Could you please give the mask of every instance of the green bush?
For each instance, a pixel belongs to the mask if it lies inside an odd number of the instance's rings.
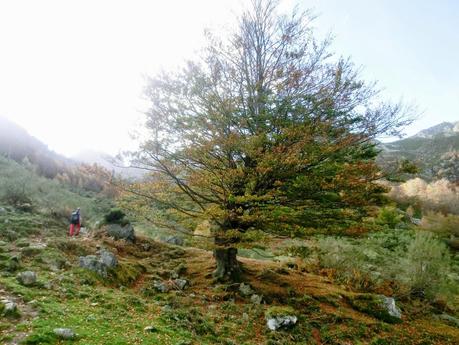
[[[112,208],[108,213],[104,215],[104,219],[105,223],[110,224],[119,224],[124,225],[122,224],[126,223],[125,214],[121,209],[117,208]]]
[[[397,208],[391,206],[387,206],[380,209],[380,211],[376,220],[377,223],[381,225],[385,225],[392,229],[393,229],[399,224],[402,222],[403,216]]]
[[[445,244],[439,241],[431,232],[419,231],[412,242],[408,246],[406,254],[400,261],[401,270],[400,279],[409,287],[412,294],[427,298],[431,300],[444,293],[448,294],[448,290],[452,287],[450,276],[451,272],[450,268],[452,263],[450,254]]]
[[[363,291],[380,291],[391,286],[387,293],[402,297],[409,295],[416,295],[432,302],[437,298],[449,300],[451,296],[458,293],[458,286],[454,282],[457,272],[446,245],[432,233],[421,231],[394,229],[371,234],[364,238],[356,239],[333,237],[320,238],[317,242],[319,267],[333,270],[336,279]]]

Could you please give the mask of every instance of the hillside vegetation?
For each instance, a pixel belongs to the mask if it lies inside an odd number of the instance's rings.
[[[300,260],[281,261],[241,259],[249,292],[237,285],[209,284],[209,277],[215,268],[208,251],[159,243],[140,235],[135,244],[111,240],[102,229],[88,237],[65,239],[58,224],[47,224],[46,230],[33,231],[13,241],[2,242],[0,289],[1,297],[16,298],[20,315],[1,318],[2,344],[57,344],[64,343],[53,332],[54,328],[69,327],[78,334],[70,343],[86,345],[107,344],[369,344],[455,344],[459,338],[459,331],[453,317],[447,318],[442,305],[433,306],[419,299],[397,298],[397,305],[403,310],[402,323],[395,323],[381,316],[372,308],[365,307],[373,295],[359,293],[367,288],[364,275],[359,276],[356,270],[361,264],[352,259],[360,249],[370,247],[347,243],[336,238],[337,243],[320,243],[321,253],[320,264],[327,268],[319,274],[309,273],[313,267]],[[80,256],[95,254],[102,248],[116,254],[119,264],[104,277],[80,268],[78,262]],[[294,327],[276,331],[266,328],[266,318],[270,313],[293,314],[299,319]],[[23,229],[34,230],[34,216],[18,212],[8,212],[0,217],[0,224],[9,219],[21,217],[24,221]],[[32,286],[23,286],[16,279],[16,273],[29,270],[36,272],[39,280]],[[369,241],[383,243],[386,252],[372,254],[365,250],[365,255],[382,264],[375,256],[390,254],[390,238],[398,235],[394,234]],[[172,283],[178,277],[187,281],[187,285],[182,289]],[[158,290],[158,282],[170,284],[168,290]],[[15,257],[19,258],[17,267],[5,265]],[[374,265],[362,274],[375,274],[377,270]],[[408,249],[409,255],[419,255],[419,248]],[[387,294],[390,285],[379,289]],[[348,265],[355,261],[354,269]],[[399,247],[395,241],[392,246]]]
[[[336,345],[438,345],[459,343],[459,238],[457,125],[443,124],[400,142],[381,146],[376,138],[399,135],[413,120],[412,107],[383,99],[374,82],[363,80],[361,72],[349,59],[333,54],[330,39],[319,40],[314,33],[314,15],[309,11],[284,14],[276,0],[252,0],[226,35],[206,32],[206,47],[182,68],[145,78],[146,119],[138,151],[122,157],[143,172],[141,179],[123,179],[99,165],[78,164],[53,153],[22,130],[12,129],[19,135],[0,142],[0,343],[6,345],[33,344],[125,345],[140,344],[179,345],[210,344],[239,345],[331,344]],[[79,234],[72,234],[81,221],[74,212],[69,233],[69,215],[79,206],[84,225]]]

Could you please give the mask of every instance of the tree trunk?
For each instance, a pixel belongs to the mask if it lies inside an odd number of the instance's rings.
[[[216,261],[217,267],[213,274],[214,278],[220,281],[229,281],[236,282],[240,281],[241,275],[241,269],[240,265],[237,260],[237,248],[216,248],[214,251],[214,256]]]

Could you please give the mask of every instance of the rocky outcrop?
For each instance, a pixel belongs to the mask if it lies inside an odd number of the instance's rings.
[[[135,243],[136,239],[135,232],[133,226],[129,224],[122,226],[118,224],[111,224],[107,225],[107,232],[109,236],[114,238],[115,240],[119,240],[121,239],[131,243]]]
[[[104,249],[99,251],[99,256],[93,255],[83,256],[79,258],[79,263],[80,267],[87,269],[96,273],[100,276],[106,278],[108,275],[108,270],[117,266],[118,262],[114,254]]]

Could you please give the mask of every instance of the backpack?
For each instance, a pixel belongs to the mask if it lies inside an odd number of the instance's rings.
[[[74,211],[71,216],[71,219],[70,220],[72,224],[78,224],[80,216],[78,212],[76,211]]]

